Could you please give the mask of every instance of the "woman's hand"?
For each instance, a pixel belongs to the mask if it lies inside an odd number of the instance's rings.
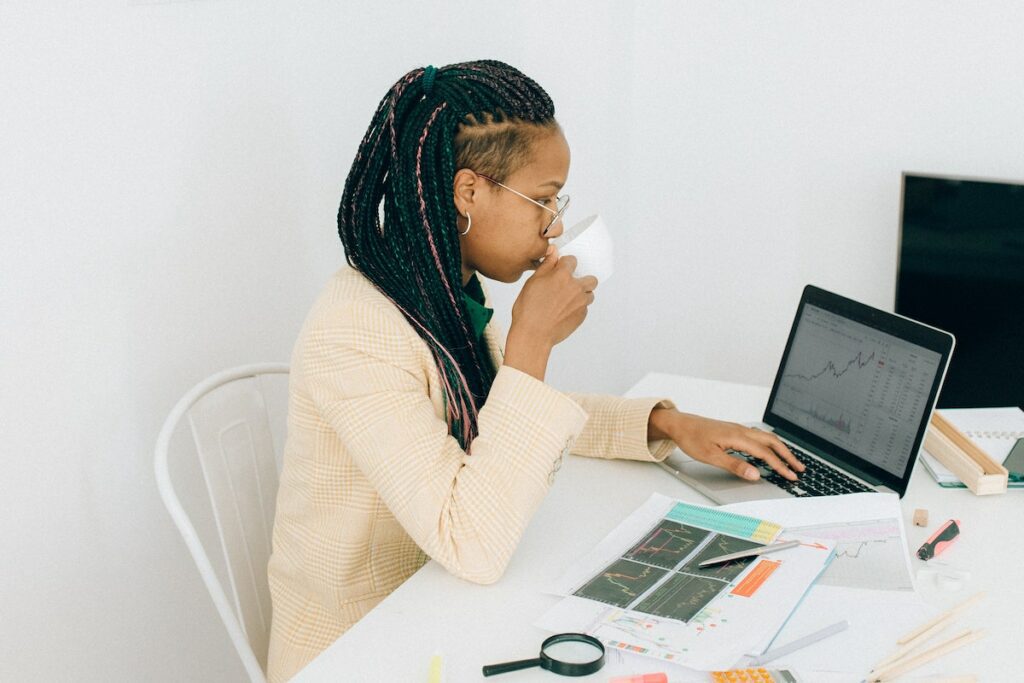
[[[658,408],[653,411],[649,421],[648,438],[652,440],[671,438],[684,453],[697,460],[729,471],[744,479],[755,480],[761,476],[757,469],[744,460],[727,454],[727,449],[745,452],[759,459],[787,479],[796,480],[797,476],[794,471],[801,472],[806,468],[795,457],[778,437],[768,432],[731,423],[679,412],[673,409]]]
[[[534,376],[542,380],[551,349],[574,332],[586,318],[588,307],[593,302],[597,279],[591,276],[576,278],[572,275],[577,262],[574,256],[559,257],[556,247],[551,245],[543,262],[526,282],[512,308],[512,319],[506,343],[504,363]]]
[[[542,263],[524,285],[512,308],[512,320],[510,331],[517,328],[545,341],[553,347],[565,339],[581,325],[587,314],[588,307],[594,300],[593,292],[598,283],[596,278],[590,276],[579,278],[572,276],[577,262],[574,256],[559,257],[556,246],[551,245]]]

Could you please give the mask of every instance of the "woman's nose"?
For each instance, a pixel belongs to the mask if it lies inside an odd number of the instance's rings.
[[[548,239],[552,239],[561,235],[564,231],[564,226],[563,217],[559,217],[554,223],[549,226],[543,236]]]

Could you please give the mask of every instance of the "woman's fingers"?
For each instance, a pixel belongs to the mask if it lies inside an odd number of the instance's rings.
[[[701,461],[728,471],[744,479],[755,480],[760,477],[759,465],[737,457],[730,453],[741,452],[758,460],[788,480],[797,481],[797,472],[805,471],[805,467],[776,435],[772,433],[730,422],[715,420],[698,416],[678,413],[680,423],[676,443],[684,452]]]
[[[597,278],[593,276],[586,276],[579,279],[580,284],[585,292],[593,292],[596,288],[598,284]]]
[[[563,270],[566,270],[571,276],[575,269],[577,264],[577,260],[575,256],[570,255],[568,256],[560,256],[558,259],[557,266]]]
[[[759,441],[771,449],[783,460],[787,463],[789,467],[799,472],[804,471],[805,465],[801,463],[785,444],[775,434],[754,429],[755,434],[752,438]]]
[[[542,274],[554,269],[560,259],[556,245],[549,245],[548,249],[542,262],[537,268],[535,272]]]
[[[741,441],[739,449],[761,460],[771,468],[789,480],[796,480],[797,476],[794,471],[803,471],[804,467],[781,441],[773,435],[757,430],[749,430],[753,432]]]
[[[715,466],[730,472],[741,478],[751,480],[755,480],[759,478],[760,474],[756,468],[745,461],[729,455],[720,449],[713,449],[705,452],[699,459],[707,464]]]

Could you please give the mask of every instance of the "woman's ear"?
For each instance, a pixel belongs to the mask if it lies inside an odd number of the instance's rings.
[[[454,176],[454,200],[457,211],[461,217],[465,217],[468,211],[471,213],[476,206],[476,202],[479,198],[480,183],[481,179],[472,170],[466,169],[459,169]]]

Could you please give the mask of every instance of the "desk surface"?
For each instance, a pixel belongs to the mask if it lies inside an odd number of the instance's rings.
[[[448,682],[495,680],[504,683],[568,680],[534,668],[484,680],[481,665],[533,656],[548,633],[531,624],[559,599],[541,591],[575,559],[589,550],[654,492],[706,505],[709,501],[653,464],[568,457],[554,485],[526,532],[503,578],[493,586],[479,586],[452,577],[437,563],[429,562],[294,678],[301,683],[337,681],[426,681],[431,656],[443,655]],[[961,539],[946,553],[946,562],[971,573],[964,588],[954,593],[919,584],[920,595],[931,605],[944,609],[983,589],[989,597],[956,620],[959,626],[988,629],[988,637],[914,672],[911,677],[945,672],[977,675],[979,681],[1015,681],[1021,643],[1018,624],[1024,612],[1024,550],[1024,490],[980,498],[965,490],[941,489],[918,464],[901,505],[911,551],[927,538],[927,529],[912,526],[913,509],[928,508],[930,529],[946,518],[960,518],[964,529]],[[659,374],[648,374],[626,395],[671,397],[683,411],[739,422],[759,421],[769,392],[767,388]],[[602,672],[578,680],[606,681],[611,676],[670,669],[652,659],[637,669],[637,658],[623,662],[613,655]],[[915,557],[911,564],[915,571],[924,564]]]

